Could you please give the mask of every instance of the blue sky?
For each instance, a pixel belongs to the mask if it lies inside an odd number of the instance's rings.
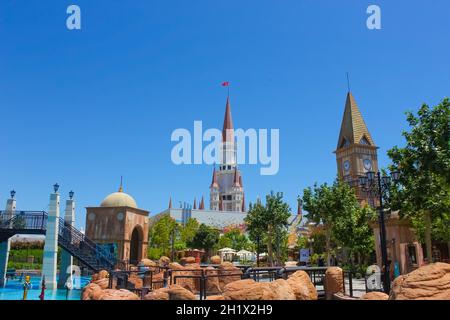
[[[232,85],[232,110],[235,127],[244,128],[280,128],[280,172],[274,176],[259,176],[259,166],[242,166],[247,202],[274,190],[282,192],[295,211],[297,195],[306,187],[318,182],[331,182],[336,174],[335,151],[347,88],[345,73],[350,72],[351,88],[375,142],[379,147],[379,162],[382,167],[388,164],[385,150],[403,142],[401,132],[406,126],[404,110],[415,110],[424,102],[435,105],[450,92],[450,32],[448,22],[449,0],[420,1],[304,0],[152,1],[70,0],[1,0],[0,5],[0,151],[0,204],[4,205],[12,187],[17,191],[18,209],[41,210],[46,208],[52,184],[59,182],[63,199],[72,188],[77,194],[77,226],[84,225],[86,206],[97,206],[107,194],[117,191],[120,175],[124,175],[124,189],[136,199],[140,207],[157,213],[166,208],[170,195],[176,205],[180,201],[192,202],[195,196],[208,198],[212,168],[206,165],[174,166],[170,159],[172,131],[177,128],[193,129],[193,120],[202,120],[205,127],[221,128],[227,92],[219,84],[229,80]],[[366,9],[370,3],[380,5],[382,12],[382,30],[371,31],[366,28]],[[68,31],[65,25],[67,8],[72,3],[81,7],[82,31]]]

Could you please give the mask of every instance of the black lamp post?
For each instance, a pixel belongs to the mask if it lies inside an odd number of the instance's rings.
[[[69,193],[69,197],[71,201],[72,200],[74,195],[74,191],[71,190]]]
[[[14,199],[16,192],[15,190],[12,190],[10,191],[11,199]]]
[[[383,272],[384,276],[383,283],[384,292],[389,294],[390,290],[390,269],[387,254],[387,243],[386,236],[385,219],[383,201],[383,197],[387,196],[391,185],[391,181],[397,182],[399,179],[399,172],[392,172],[390,176],[383,175],[379,172],[367,172],[364,176],[360,176],[358,183],[361,188],[368,196],[371,201],[370,205],[376,208],[374,200],[378,198],[379,204],[378,208],[379,212],[380,239],[380,243],[382,259],[382,263],[384,268]]]
[[[59,189],[59,184],[57,183],[56,182],[53,186],[55,194],[56,193],[57,193]]]

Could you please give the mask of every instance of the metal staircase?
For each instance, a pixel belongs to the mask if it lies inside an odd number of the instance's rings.
[[[108,255],[103,248],[99,246],[74,227],[66,223],[63,218],[59,218],[58,223],[58,243],[63,249],[67,251],[81,263],[93,271],[97,272],[103,269],[108,270],[112,270],[116,263]],[[47,214],[45,211],[15,211],[10,217],[5,211],[0,211],[0,243],[17,234],[46,234]]]

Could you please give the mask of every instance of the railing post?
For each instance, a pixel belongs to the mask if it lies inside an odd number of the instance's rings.
[[[350,297],[353,297],[353,288],[352,277],[352,273],[350,270],[349,277],[349,285]]]

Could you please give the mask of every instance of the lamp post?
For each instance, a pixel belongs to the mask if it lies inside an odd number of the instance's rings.
[[[380,239],[380,243],[384,278],[383,283],[384,292],[389,294],[390,290],[390,271],[387,254],[387,246],[386,235],[385,218],[383,202],[383,197],[387,196],[391,185],[391,181],[397,182],[399,179],[399,172],[392,172],[390,176],[384,175],[382,176],[380,172],[373,172],[371,171],[360,177],[358,183],[361,188],[369,197],[371,206],[376,208],[374,199],[378,199],[379,203],[378,207],[379,215]]]

